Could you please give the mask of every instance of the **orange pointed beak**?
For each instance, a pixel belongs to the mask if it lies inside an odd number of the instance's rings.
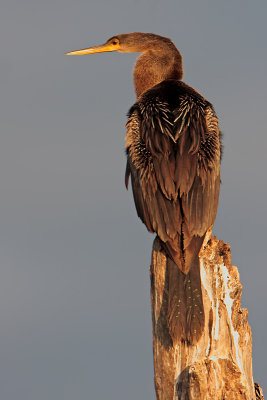
[[[80,55],[97,53],[108,52],[117,51],[119,47],[110,43],[106,43],[106,44],[101,45],[88,48],[65,53],[65,55]]]

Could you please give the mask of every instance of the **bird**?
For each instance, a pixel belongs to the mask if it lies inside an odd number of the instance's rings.
[[[126,148],[127,162],[125,176],[125,183],[128,188],[130,178],[137,213],[149,232],[156,233],[167,258],[175,267],[169,284],[167,322],[171,338],[177,338],[190,344],[196,344],[201,337],[204,329],[205,321],[201,284],[199,254],[206,232],[213,226],[217,211],[220,187],[221,137],[217,116],[211,103],[196,90],[183,81],[183,59],[181,53],[170,39],[153,33],[134,32],[114,35],[104,44],[66,53],[68,55],[77,55],[108,52],[140,53],[133,70],[133,77],[136,96],[136,103],[129,109],[126,127]]]

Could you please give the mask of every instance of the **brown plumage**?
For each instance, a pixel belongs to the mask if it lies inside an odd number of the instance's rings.
[[[134,52],[141,52],[134,69],[134,81],[137,100],[130,110],[128,116],[126,140],[127,162],[125,180],[127,188],[130,175],[137,213],[150,232],[156,232],[167,254],[179,268],[172,275],[169,286],[168,319],[171,336],[178,337],[191,343],[196,343],[202,333],[205,319],[202,300],[199,258],[199,253],[206,232],[213,225],[217,211],[220,183],[220,154],[221,150],[218,120],[211,104],[192,88],[181,81],[183,75],[182,56],[170,39],[156,35],[136,32],[114,36],[103,45],[70,53],[71,54],[83,54],[107,51]]]

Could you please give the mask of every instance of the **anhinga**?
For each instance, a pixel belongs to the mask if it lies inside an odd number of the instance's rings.
[[[178,267],[173,283],[170,287],[168,307],[168,322],[171,336],[175,335],[191,343],[196,343],[202,333],[205,319],[202,300],[199,259],[199,253],[207,230],[213,225],[217,211],[220,183],[220,137],[217,117],[211,104],[195,90],[181,81],[183,76],[182,56],[170,39],[153,34],[136,32],[114,36],[102,45],[76,51],[66,54],[87,54],[112,51],[127,52],[142,52],[134,68],[134,82],[137,100],[130,110],[128,116],[126,140],[127,162],[125,180],[127,188],[130,175],[133,193],[137,213],[150,232],[156,232],[169,257]]]

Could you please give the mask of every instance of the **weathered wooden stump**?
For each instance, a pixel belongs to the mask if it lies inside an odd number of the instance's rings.
[[[240,306],[242,286],[240,282],[237,267],[231,265],[230,246],[215,238],[211,238],[211,232],[208,232],[202,249],[200,253],[200,261],[202,289],[205,317],[205,327],[202,337],[196,345],[191,345],[171,337],[168,327],[167,315],[168,307],[168,296],[172,283],[169,279],[172,269],[177,267],[165,254],[161,246],[159,239],[155,239],[153,247],[151,272],[151,300],[152,308],[155,385],[157,400],[256,400],[252,369],[252,338],[250,326],[247,321],[248,311]]]

